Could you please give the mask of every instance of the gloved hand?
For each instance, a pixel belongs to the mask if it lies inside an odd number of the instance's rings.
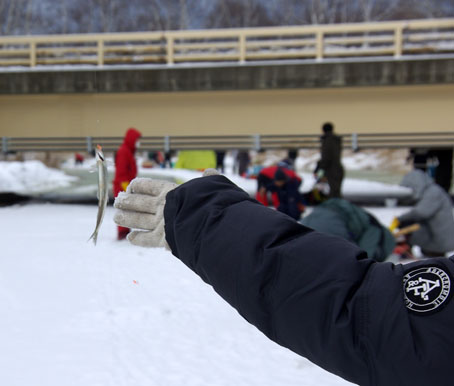
[[[399,228],[400,224],[400,221],[395,217],[394,217],[389,227],[389,230],[392,232],[394,232],[395,229]]]
[[[169,249],[168,245],[165,239],[164,218],[164,211],[165,201],[167,193],[177,187],[177,184],[162,180],[155,180],[147,178],[135,178],[129,185],[126,192],[120,192],[114,202],[114,206],[117,210],[114,216],[115,223],[121,226],[136,229],[128,234],[127,238],[132,244],[145,247],[164,247]],[[208,169],[204,172],[203,176],[216,175],[220,173],[216,170]]]
[[[127,238],[132,244],[147,247],[168,247],[165,240],[164,221],[164,216],[163,212],[167,193],[178,186],[174,183],[162,180],[156,180],[145,178],[135,178],[129,185],[126,192],[120,192],[114,202],[114,207],[118,209],[114,216],[114,220],[118,225],[129,228],[136,229],[128,234]]]

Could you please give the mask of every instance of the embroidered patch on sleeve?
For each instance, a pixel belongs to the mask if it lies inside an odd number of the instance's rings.
[[[429,267],[417,268],[408,272],[403,279],[403,287],[406,307],[411,311],[417,314],[427,314],[439,311],[447,304],[451,296],[451,277],[444,269],[434,266]]]

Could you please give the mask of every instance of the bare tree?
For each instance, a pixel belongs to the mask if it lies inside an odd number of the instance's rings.
[[[265,7],[257,0],[218,0],[217,2],[208,15],[206,25],[209,28],[224,28],[243,27],[262,26],[273,25],[269,15]]]
[[[25,9],[25,23],[24,28],[25,26],[24,33],[26,34],[30,34],[31,32],[31,27],[33,15],[33,8],[34,4],[33,0],[28,0]]]
[[[13,22],[15,6],[16,2],[12,0],[11,0],[7,2],[6,6],[6,10],[5,19],[3,23],[2,32],[3,35],[7,35],[11,34],[11,27]]]
[[[62,0],[58,3],[54,0],[0,0],[0,31],[1,35],[22,34],[70,33],[157,30],[199,28],[221,28],[284,25],[339,23],[365,21],[449,17],[454,16],[454,0],[274,0]]]
[[[188,29],[188,18],[187,1],[185,0],[179,0],[179,15],[180,13],[179,22],[179,29],[185,30],[183,29]]]

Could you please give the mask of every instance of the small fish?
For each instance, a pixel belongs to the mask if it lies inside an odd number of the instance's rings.
[[[96,245],[99,229],[102,223],[104,217],[105,211],[108,201],[108,197],[107,168],[105,159],[100,145],[96,145],[96,159],[98,174],[98,207],[97,220],[95,229],[93,233],[88,240],[93,239],[94,244]]]

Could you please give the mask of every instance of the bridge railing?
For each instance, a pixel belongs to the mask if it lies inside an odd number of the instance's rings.
[[[400,57],[404,55],[428,55],[448,53],[454,53],[454,18],[401,21],[258,28],[196,30],[120,33],[56,35],[4,36],[0,37],[0,68],[9,66],[44,67],[59,65],[80,65],[95,66],[161,64],[200,63],[223,62],[241,63],[272,60],[349,58],[372,57]]]
[[[316,134],[288,135],[256,135],[209,136],[145,136],[141,138],[141,150],[150,151],[160,150],[166,152],[173,150],[231,150],[235,149],[242,150],[267,150],[290,149],[318,149],[320,145],[320,136]],[[387,148],[391,149],[402,148],[439,148],[454,147],[454,132],[411,133],[360,133],[342,134],[344,148],[349,148],[353,150]],[[2,137],[2,153],[25,152],[92,152],[96,144],[100,144],[106,152],[112,152],[117,150],[123,141],[123,137],[89,137]]]

